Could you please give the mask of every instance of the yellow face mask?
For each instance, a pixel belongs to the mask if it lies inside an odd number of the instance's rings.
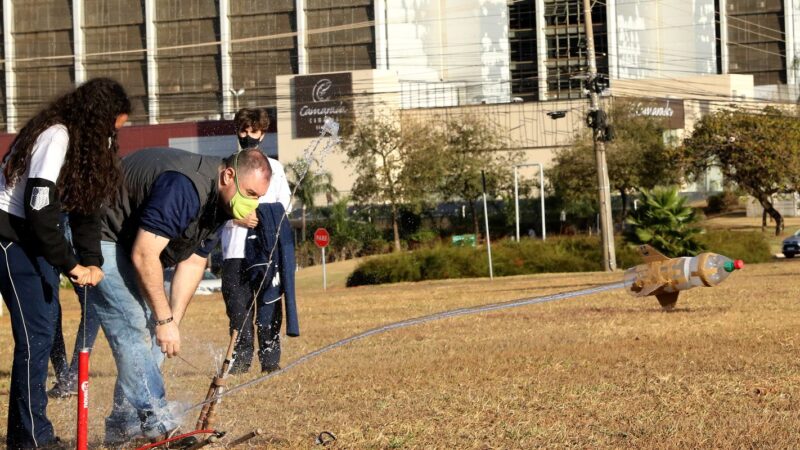
[[[234,168],[235,172],[234,179],[236,186],[236,192],[230,201],[230,205],[234,219],[240,220],[246,217],[258,207],[259,203],[258,199],[255,199],[247,197],[241,193],[238,182],[238,152],[234,160]]]

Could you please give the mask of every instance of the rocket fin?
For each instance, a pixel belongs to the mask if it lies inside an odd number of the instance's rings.
[[[650,263],[654,262],[667,260],[669,259],[651,246],[646,244],[639,246],[639,251],[645,263]]]
[[[679,292],[673,292],[669,293],[662,293],[655,295],[664,310],[669,310],[673,309],[678,299]]]
[[[650,285],[645,285],[640,291],[636,293],[636,296],[641,297],[650,295],[657,290],[663,286],[659,284],[648,284]]]

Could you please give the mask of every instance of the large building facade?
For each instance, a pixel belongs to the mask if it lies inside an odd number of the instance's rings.
[[[120,136],[125,152],[147,145],[170,145],[197,152],[224,154],[236,146],[229,120],[239,107],[269,107],[278,123],[268,137],[267,150],[288,164],[298,157],[316,134],[323,117],[313,111],[345,111],[348,120],[391,110],[401,118],[434,117],[438,114],[486,114],[508,132],[512,147],[525,151],[530,161],[548,163],[555,149],[569,145],[573,135],[584,127],[588,104],[583,86],[588,65],[582,0],[1,0],[3,34],[0,103],[0,127],[12,134],[50,98],[95,75],[120,79],[135,101],[131,124]],[[800,0],[591,0],[598,70],[609,78],[610,96],[641,97],[655,111],[678,111],[685,120],[676,126],[675,134],[690,128],[697,115],[713,110],[715,103],[778,101],[798,102]],[[349,191],[352,178],[342,155],[332,155],[327,161],[339,191]],[[552,120],[552,111],[564,111],[566,120]],[[11,139],[0,135],[0,146]]]
[[[138,124],[225,119],[241,106],[275,106],[278,100],[275,88],[276,76],[373,69],[397,71],[405,82],[407,105],[420,106],[458,101],[503,102],[510,98],[506,6],[503,0],[443,0],[438,2],[391,0],[2,0],[3,45],[0,49],[4,63],[0,83],[6,87],[0,93],[0,126],[11,133],[48,100],[78,83],[95,76],[110,76],[122,82],[136,102],[132,122]],[[434,90],[458,97],[454,100],[425,93]]]
[[[610,77],[613,92],[613,80],[640,79],[674,79],[706,74],[748,74],[753,75],[757,98],[765,100],[798,100],[796,54],[800,50],[796,38],[800,33],[800,2],[791,0],[610,0],[605,2],[595,2],[592,11],[598,70]],[[580,73],[586,70],[586,45],[583,18],[583,0],[509,0],[509,7],[512,95],[532,100],[564,99],[582,97]]]
[[[436,107],[517,101],[583,98],[581,75],[587,68],[583,0],[37,0],[2,0],[3,44],[0,51],[5,67],[0,73],[0,126],[10,132],[56,94],[88,78],[102,75],[119,79],[135,100],[134,124],[149,124],[229,118],[239,106],[277,106],[276,80],[278,76],[365,70],[388,70],[398,74],[401,108]],[[753,76],[759,98],[772,99],[797,99],[797,36],[800,32],[800,0],[611,0],[591,3],[598,70],[614,80],[683,77],[706,74],[749,74]]]

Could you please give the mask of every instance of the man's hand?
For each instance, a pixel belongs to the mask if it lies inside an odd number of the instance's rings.
[[[73,269],[69,271],[69,276],[71,281],[76,284],[82,286],[89,284],[92,279],[91,272],[90,268],[77,264]]]
[[[234,220],[233,219],[233,223],[240,226],[248,228],[255,228],[258,224],[258,219],[256,211],[252,211],[249,215],[242,219]]]
[[[90,281],[88,284],[92,286],[96,286],[104,277],[104,273],[99,267],[95,266],[88,266],[90,274]]]
[[[176,322],[172,321],[162,325],[156,325],[156,340],[161,349],[162,353],[165,353],[168,358],[178,355],[180,351],[180,336],[179,329]]]

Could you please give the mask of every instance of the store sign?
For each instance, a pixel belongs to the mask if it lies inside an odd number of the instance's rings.
[[[352,74],[348,72],[316,75],[300,76],[294,77],[294,95],[295,137],[300,138],[316,137],[320,135],[320,129],[326,116],[331,117],[338,122],[351,117],[353,113],[352,100]]]
[[[634,114],[638,116],[645,116],[664,119],[667,127],[671,129],[685,129],[684,99],[638,99],[632,101]]]

